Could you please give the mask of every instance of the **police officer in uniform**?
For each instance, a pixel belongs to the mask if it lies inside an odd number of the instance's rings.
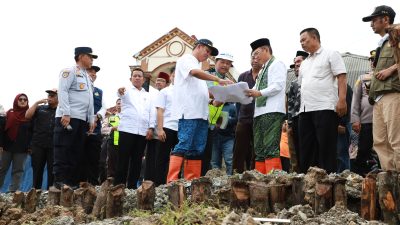
[[[67,185],[76,189],[78,185],[79,163],[83,154],[84,143],[87,133],[93,133],[94,127],[94,111],[93,88],[87,70],[92,67],[93,59],[97,59],[97,55],[92,54],[92,49],[89,47],[77,47],[75,50],[75,57],[76,65],[61,71],[59,79],[59,85],[58,92],[59,104],[56,111],[56,116],[54,134],[54,163],[53,170],[55,187],[60,189],[63,185]]]

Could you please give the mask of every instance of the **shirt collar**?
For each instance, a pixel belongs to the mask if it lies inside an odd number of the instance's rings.
[[[321,45],[320,48],[315,52],[309,55],[312,56],[313,56],[317,54],[317,55],[321,53],[323,51],[323,47]]]
[[[387,32],[378,43],[378,46],[381,47],[382,47],[383,44],[387,39],[388,41],[389,35]]]
[[[219,73],[216,71],[215,70],[215,75],[221,79],[225,79],[226,75]]]
[[[136,90],[140,92],[146,91],[145,90],[142,86],[141,90],[140,90],[133,85],[132,84],[132,89]]]

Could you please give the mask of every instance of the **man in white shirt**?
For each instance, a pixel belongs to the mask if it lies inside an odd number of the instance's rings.
[[[197,41],[192,54],[187,54],[178,59],[176,66],[172,108],[173,108],[173,118],[179,120],[178,125],[178,142],[171,154],[167,182],[177,180],[184,158],[187,160],[184,167],[184,175],[185,179],[189,180],[200,177],[201,169],[201,157],[204,151],[207,136],[208,126],[208,118],[209,108],[208,110],[209,95],[206,80],[215,81],[222,85],[233,83],[230,81],[226,81],[202,71],[200,63],[207,60],[210,55],[214,56],[218,55],[218,50],[213,45],[211,41],[206,39],[201,39]]]
[[[255,169],[262,173],[266,174],[273,169],[282,169],[280,158],[280,142],[282,125],[285,118],[285,98],[286,76],[286,67],[284,63],[274,58],[269,39],[262,38],[255,41],[250,44],[253,51],[253,57],[263,65],[257,78],[255,86],[251,89],[247,90],[247,95],[256,98],[255,105],[253,129],[254,139],[255,163]]]
[[[133,86],[128,88],[122,87],[118,89],[118,97],[121,98],[121,104],[120,123],[118,127],[119,135],[119,148],[118,161],[114,183],[115,185],[120,184],[127,184],[127,188],[131,188],[136,189],[136,185],[139,177],[142,163],[142,159],[147,140],[152,138],[155,121],[155,110],[151,103],[150,95],[142,86],[144,82],[144,73],[142,69],[138,68],[133,68],[131,76],[131,81]],[[128,167],[129,169],[129,176],[128,173]]]
[[[341,56],[338,52],[322,48],[320,42],[320,36],[318,30],[314,28],[307,28],[300,32],[300,42],[304,51],[311,54],[301,63],[299,74],[299,83],[301,86],[301,100],[299,120],[299,144],[300,148],[299,155],[299,164],[300,172],[305,173],[310,166],[317,166],[324,169],[329,173],[336,172],[337,164],[337,147],[338,125],[338,116],[341,117],[347,113],[346,94],[347,88],[345,64]]]
[[[177,131],[178,133],[178,120],[172,117],[172,100],[174,88],[173,84],[174,80],[174,72],[172,72],[168,79],[170,81],[168,86],[160,91],[157,97],[155,102],[155,106],[157,111],[157,124],[158,144],[156,148],[155,159],[155,171],[157,171],[155,175],[155,181],[156,185],[165,184],[168,171],[169,160],[171,151],[178,142]]]
[[[159,173],[160,172],[156,170],[156,155],[157,147],[159,144],[159,139],[157,129],[155,129],[151,140],[147,141],[147,146],[145,152],[145,161],[144,176],[144,180],[150,180],[154,182],[156,182],[156,178]],[[156,92],[152,97],[152,104],[154,105],[157,100],[158,96],[160,95],[160,91],[167,87],[170,83],[170,79],[168,74],[164,72],[159,72],[156,79],[155,85],[156,89],[155,92]],[[155,111],[154,109],[154,113],[158,113]],[[155,117],[157,117],[156,114]]]

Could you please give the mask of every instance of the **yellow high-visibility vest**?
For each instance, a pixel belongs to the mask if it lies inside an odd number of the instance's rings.
[[[115,116],[110,116],[109,119],[109,123],[112,127],[116,127],[119,126],[120,120],[119,116],[117,115],[113,115]],[[114,132],[113,130],[113,143],[114,145],[118,145],[119,139],[119,131],[115,130]]]
[[[209,104],[209,121],[210,125],[215,125],[217,121],[221,114],[224,104],[220,105],[222,106],[217,107],[211,104]],[[216,83],[214,80],[213,85],[215,86],[219,85],[217,81]]]

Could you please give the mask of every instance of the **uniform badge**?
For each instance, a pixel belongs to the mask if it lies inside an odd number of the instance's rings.
[[[80,83],[79,86],[80,89],[84,89],[85,85],[85,83]]]
[[[64,78],[67,78],[69,75],[69,71],[64,71],[62,74],[63,79]]]
[[[99,93],[97,92],[94,93],[95,96],[99,96]]]

